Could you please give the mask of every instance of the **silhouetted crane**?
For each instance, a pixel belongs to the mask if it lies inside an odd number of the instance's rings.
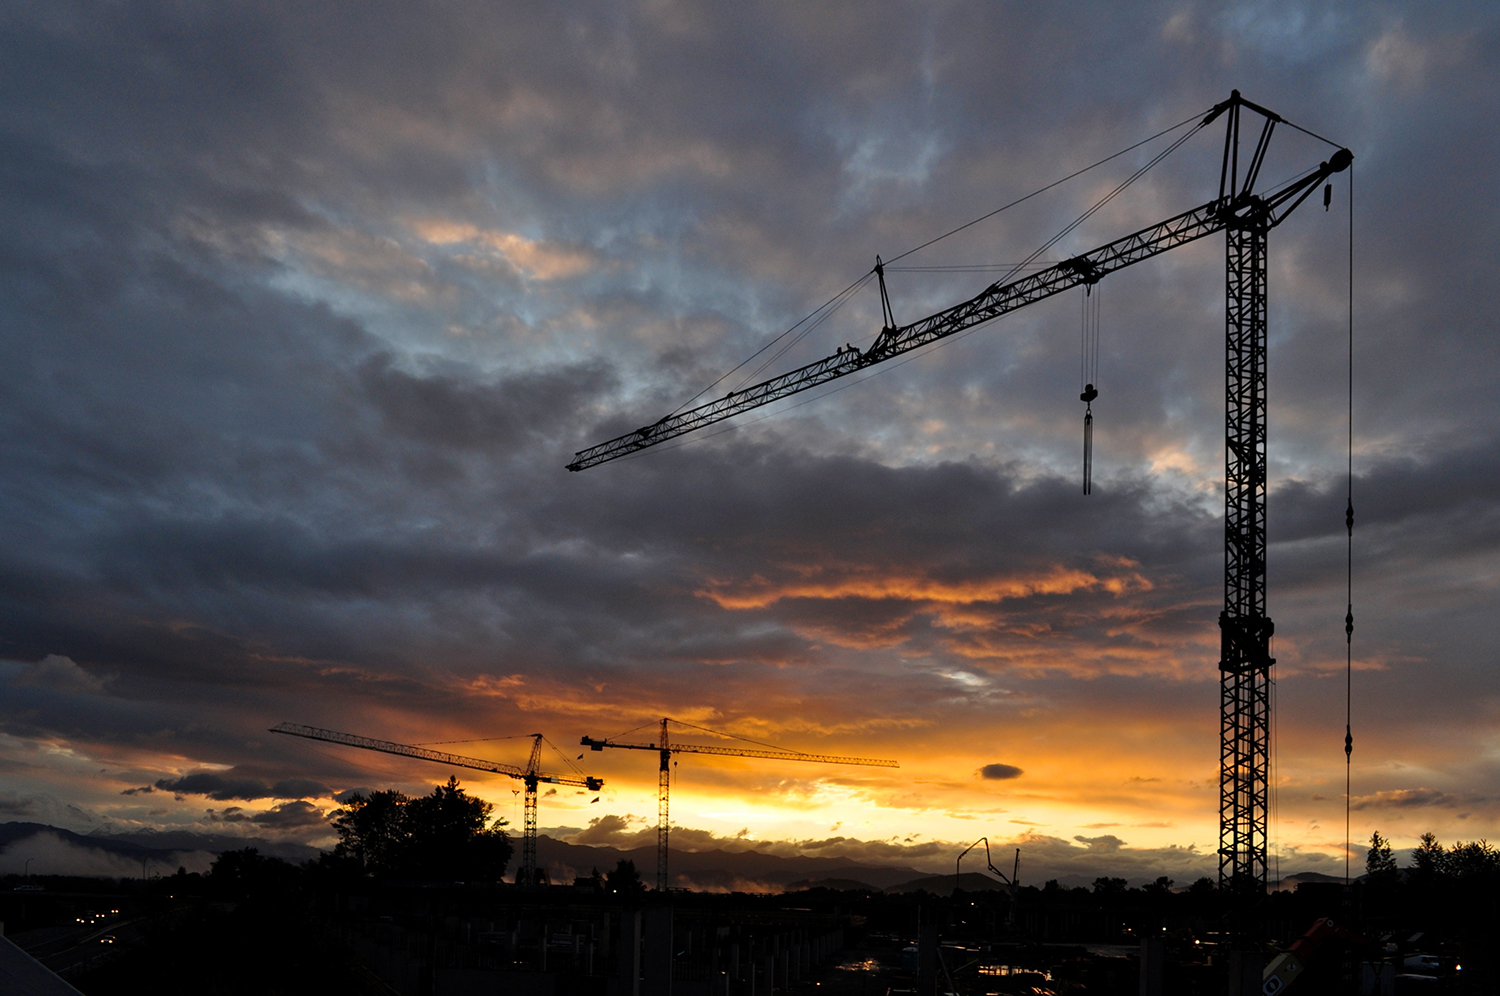
[[[593,791],[601,790],[603,779],[580,774],[576,776],[548,774],[539,770],[541,747],[545,738],[540,734],[529,734],[533,741],[528,761],[525,767],[433,750],[420,746],[402,744],[292,723],[284,722],[271,728],[270,732],[337,744],[505,775],[523,782],[525,793],[521,861],[516,878],[517,885],[537,884],[536,844],[537,832],[537,790],[540,783],[580,787]]]
[[[899,767],[898,761],[890,760],[814,754],[780,749],[746,749],[697,744],[674,743],[669,740],[669,722],[721,736],[733,736],[665,717],[661,720],[658,740],[650,743],[633,743],[607,739],[581,738],[581,744],[596,752],[609,748],[652,751],[659,753],[657,890],[666,891],[668,884],[669,834],[670,830],[669,805],[671,754],[686,753],[867,766]]]
[[[567,469],[577,472],[646,449],[725,419],[864,370],[1075,287],[1090,288],[1108,274],[1215,233],[1225,232],[1227,248],[1225,599],[1219,622],[1221,633],[1221,740],[1219,885],[1232,895],[1236,934],[1244,935],[1250,910],[1265,901],[1267,877],[1268,774],[1270,749],[1270,641],[1274,627],[1266,613],[1267,363],[1267,236],[1320,186],[1352,165],[1353,153],[1245,99],[1235,90],[1168,148],[1007,275],[968,300],[904,326],[896,325],[886,292],[883,266],[877,256],[884,326],[868,349],[846,345],[830,356],[579,451]],[[1015,276],[1127,185],[1193,135],[1222,118],[1227,122],[1218,195],[1203,205],[1045,269]],[[1330,158],[1278,187],[1258,193],[1255,188],[1276,126],[1282,122],[1335,148]],[[1241,117],[1246,110],[1262,120],[1253,148],[1241,156]],[[1087,403],[1098,396],[1091,383],[1080,398]],[[1345,632],[1353,633],[1351,606]],[[1352,502],[1345,519],[1352,532]],[[1332,188],[1324,187],[1325,209]]]

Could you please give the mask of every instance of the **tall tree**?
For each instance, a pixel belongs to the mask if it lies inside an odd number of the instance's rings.
[[[406,877],[445,881],[499,881],[513,852],[503,819],[492,820],[493,804],[468,794],[452,776],[446,785],[437,786],[431,794],[413,799],[395,790],[352,795],[333,816],[332,824],[340,839],[335,854],[356,859],[367,873],[384,877]]]
[[[1447,863],[1445,850],[1434,834],[1430,831],[1422,834],[1419,840],[1419,846],[1412,851],[1412,866],[1420,879],[1430,880],[1445,872]]]
[[[1372,835],[1366,858],[1366,868],[1367,874],[1385,879],[1393,878],[1398,870],[1389,840],[1376,831]]]
[[[622,859],[617,862],[616,868],[605,876],[605,891],[633,898],[640,895],[644,888],[642,880],[633,860]]]
[[[411,800],[405,807],[405,821],[408,834],[406,872],[416,877],[454,881],[496,881],[502,876],[513,849],[503,827],[503,820],[491,825],[492,804],[467,794],[454,776],[446,785],[437,786],[431,795]]]
[[[394,874],[399,870],[410,836],[406,823],[406,808],[411,800],[405,794],[393,789],[365,794],[356,793],[344,801],[342,808],[332,813],[332,825],[339,837],[336,854],[357,859],[366,871],[375,874]]]

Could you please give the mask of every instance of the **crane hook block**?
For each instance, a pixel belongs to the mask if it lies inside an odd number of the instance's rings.
[[[1080,395],[1080,400],[1086,403],[1090,403],[1098,397],[1099,393],[1095,388],[1093,384],[1087,384],[1085,389]]]

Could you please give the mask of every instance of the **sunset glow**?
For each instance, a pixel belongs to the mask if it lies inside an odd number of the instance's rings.
[[[947,874],[967,842],[1022,848],[1024,880],[1217,875],[1225,381],[1223,238],[1205,239],[1076,289],[864,373],[580,474],[563,469],[576,451],[843,349],[869,347],[885,321],[874,279],[840,299],[880,255],[897,321],[910,323],[973,296],[1039,247],[1054,264],[1214,198],[1223,141],[1204,132],[1111,201],[1108,194],[1167,144],[1159,139],[927,247],[914,248],[1209,108],[1235,88],[1356,152],[1355,353],[1351,851],[1357,864],[1374,829],[1405,850],[1429,829],[1446,840],[1500,838],[1495,619],[1497,564],[1493,189],[1496,57],[1491,10],[1333,7],[1325,19],[1230,5],[911,7],[664,5],[383,8],[381,14],[212,5],[162,11],[160,32],[121,6],[89,15],[17,11],[8,24],[0,358],[8,378],[0,510],[0,810],[7,820],[89,831],[182,831],[331,846],[329,818],[354,789],[429,793],[448,768],[265,732],[283,720],[521,765],[541,732],[544,769],[603,776],[603,792],[543,788],[539,824],[554,840],[626,848],[656,846],[657,755],[578,746],[668,717],[790,751],[898,759],[898,769],[681,755],[672,775],[673,847],[835,855]],[[1270,235],[1269,598],[1276,665],[1271,845],[1281,873],[1343,872],[1349,212],[1343,173]],[[1081,314],[1102,315],[1092,493],[1082,495]],[[1264,173],[1280,183],[1331,155],[1315,135],[1283,127]],[[518,782],[468,769],[457,777],[518,826]]]

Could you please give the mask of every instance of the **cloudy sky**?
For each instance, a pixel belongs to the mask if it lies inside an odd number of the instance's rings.
[[[0,13],[0,772],[0,816],[71,827],[207,829],[319,841],[335,795],[354,787],[428,787],[447,771],[265,734],[282,719],[422,744],[542,732],[565,751],[666,715],[803,750],[897,758],[900,770],[683,759],[672,801],[682,839],[748,838],[782,850],[884,857],[946,868],[957,840],[1018,841],[1060,868],[1207,870],[1217,831],[1218,608],[1222,598],[1223,240],[1214,237],[1113,276],[1103,284],[1094,496],[1080,495],[1079,296],[1043,302],[837,393],[762,410],[727,432],[572,475],[572,452],[666,414],[886,259],[1207,109],[1233,89],[1355,152],[1355,616],[1353,837],[1500,837],[1495,612],[1500,521],[1494,304],[1500,17],[1489,4],[531,4],[73,4],[48,0]],[[1275,843],[1283,871],[1343,870],[1344,497],[1348,174],[1271,234],[1271,613],[1278,627]],[[1023,259],[1169,141],[1155,142],[912,256],[887,275],[897,319],[906,323],[971,295],[995,277],[979,268]],[[1204,202],[1217,193],[1219,127],[1199,135],[1047,253],[1058,260]],[[626,842],[655,819],[651,755],[610,751],[583,759],[606,791],[544,797],[541,823],[584,840]],[[869,284],[766,373],[871,339],[881,308]],[[1278,183],[1330,154],[1328,145],[1281,128],[1262,178]],[[470,780],[508,818],[518,815],[510,781]],[[524,739],[452,748],[519,762]]]

